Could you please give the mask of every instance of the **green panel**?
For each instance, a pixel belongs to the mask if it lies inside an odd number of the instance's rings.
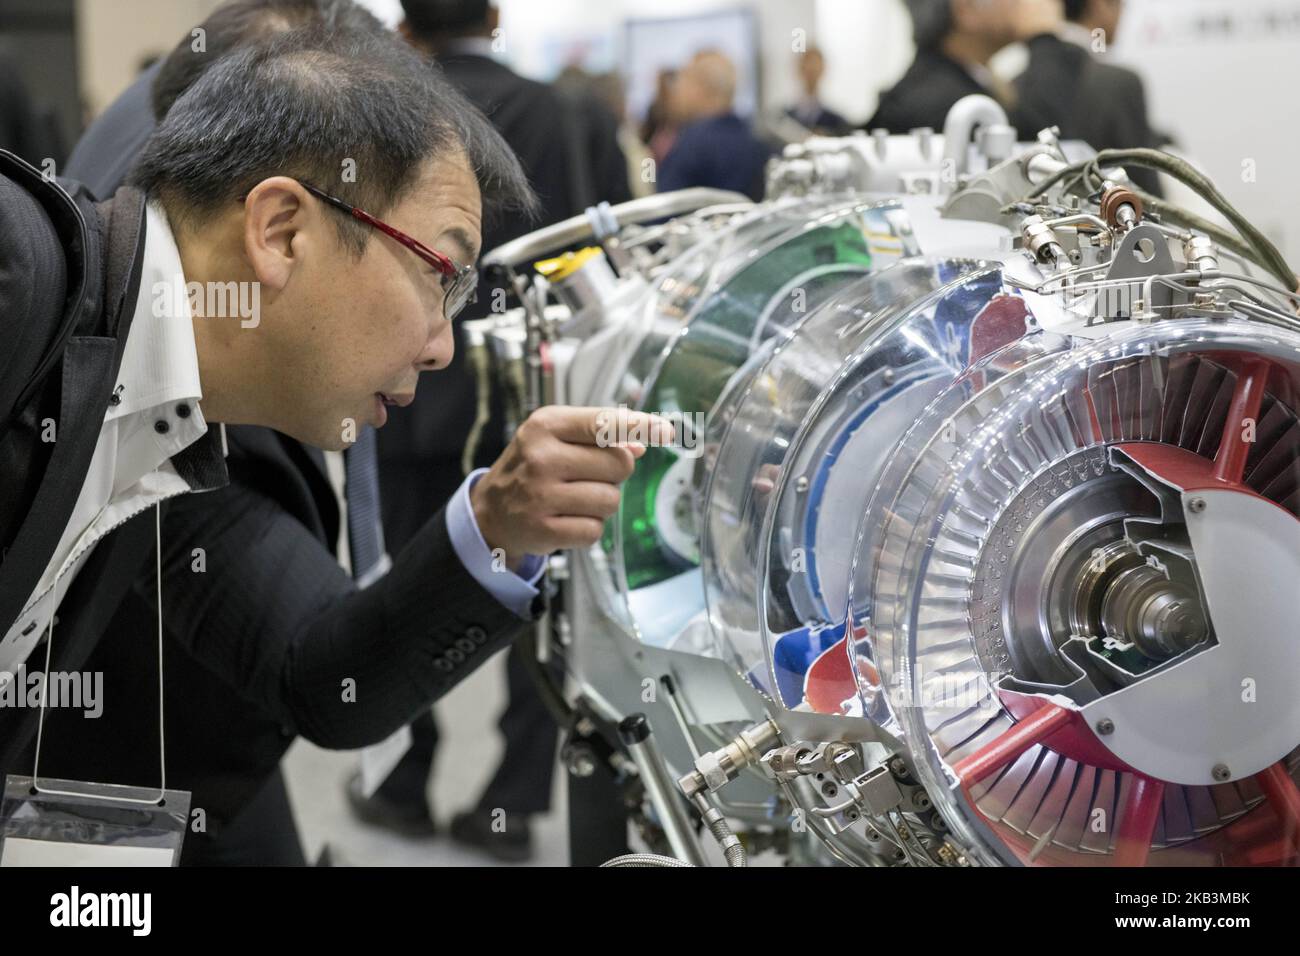
[[[859,216],[854,216],[837,223],[803,230],[741,269],[707,300],[665,359],[639,407],[652,411],[708,414],[731,378],[753,353],[758,343],[782,329],[791,328],[839,289],[871,269],[872,261]],[[625,486],[618,520],[622,529],[622,559],[630,590],[661,582],[698,564],[698,535],[688,500],[676,501],[671,513],[678,526],[670,539],[695,542],[686,555],[670,545],[660,530],[655,508],[666,473],[680,460],[681,448],[650,448]],[[613,549],[613,520],[606,526],[606,549]],[[666,493],[687,495],[675,481]]]

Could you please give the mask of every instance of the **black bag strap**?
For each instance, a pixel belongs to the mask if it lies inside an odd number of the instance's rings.
[[[105,264],[105,312],[108,322],[106,334],[119,340],[119,359],[130,327],[122,328],[123,317],[134,305],[138,297],[143,258],[141,245],[145,229],[146,203],[142,193],[131,187],[122,187],[113,197],[108,223]]]
[[[98,274],[107,274],[107,325],[116,335],[70,335],[54,367],[61,372],[59,436],[30,509],[14,538],[0,578],[0,625],[6,630],[13,623],[44,572],[84,484],[120,366],[139,289],[142,261],[140,246],[144,235],[144,201],[139,193],[130,189],[109,211],[107,261],[88,265]],[[86,320],[92,327],[105,325],[93,317]]]
[[[98,318],[102,312],[101,236],[98,216],[91,196],[76,183],[62,184],[48,178],[16,155],[0,149],[0,173],[29,194],[44,208],[62,242],[68,262],[69,274],[77,276],[76,286],[69,290],[69,297],[49,346],[24,382],[2,383],[0,395],[0,438],[10,426],[10,417],[28,405],[61,358],[69,338],[80,328],[83,334],[94,334],[85,324],[89,318]]]

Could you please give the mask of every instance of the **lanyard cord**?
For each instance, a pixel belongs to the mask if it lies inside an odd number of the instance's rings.
[[[42,788],[39,783],[39,765],[48,692],[55,616],[58,605],[57,587],[59,575],[56,574],[52,587],[43,683],[41,690],[32,784],[33,791],[44,794],[148,805],[163,804],[166,788],[165,742],[163,685],[163,625],[161,591],[161,501],[155,505],[155,552],[158,660],[160,770],[160,788],[157,798],[129,798],[104,795],[86,792]]]

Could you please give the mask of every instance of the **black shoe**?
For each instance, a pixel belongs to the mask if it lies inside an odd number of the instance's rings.
[[[368,798],[363,795],[361,773],[357,772],[349,779],[346,787],[349,804],[355,816],[365,823],[409,837],[425,837],[435,835],[436,829],[427,801],[423,799],[413,803],[400,802],[387,798],[379,791]]]
[[[526,862],[532,858],[531,834],[527,816],[523,814],[506,814],[485,810],[476,810],[455,814],[450,825],[450,835],[456,842],[482,850],[498,861],[512,863]]]

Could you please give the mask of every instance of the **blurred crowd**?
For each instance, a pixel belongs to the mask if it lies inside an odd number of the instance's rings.
[[[578,210],[598,200],[618,200],[697,185],[733,190],[759,198],[765,161],[785,143],[811,135],[843,135],[858,129],[904,132],[923,127],[941,130],[947,110],[962,96],[980,92],[1001,101],[1023,138],[1051,126],[1059,127],[1064,138],[1083,140],[1098,148],[1164,145],[1166,138],[1151,127],[1141,78],[1105,56],[1121,25],[1123,0],[903,0],[914,24],[915,59],[897,84],[879,92],[878,107],[872,117],[845,117],[824,103],[820,93],[827,66],[825,54],[813,43],[794,51],[790,63],[773,66],[795,71],[800,92],[796,101],[751,117],[736,113],[738,66],[717,48],[684,51],[684,63],[659,70],[655,95],[643,116],[629,115],[624,79],[618,72],[592,73],[577,65],[567,66],[547,88],[544,105],[555,111],[519,116],[508,106],[502,125],[535,123],[538,134],[560,134],[567,196],[551,195],[555,206]],[[0,56],[0,144],[37,164],[49,157],[61,168],[68,150],[49,111],[35,104],[15,66]],[[455,2],[436,4],[443,25],[426,32],[425,48],[474,55],[498,61],[490,46],[497,12],[483,1]],[[1022,73],[1011,78],[994,71],[995,57],[1013,44],[1023,44],[1029,55]],[[444,25],[466,19],[459,8],[473,9],[474,30]],[[142,73],[158,70],[152,56],[142,64]],[[522,81],[503,66],[493,74]]]

